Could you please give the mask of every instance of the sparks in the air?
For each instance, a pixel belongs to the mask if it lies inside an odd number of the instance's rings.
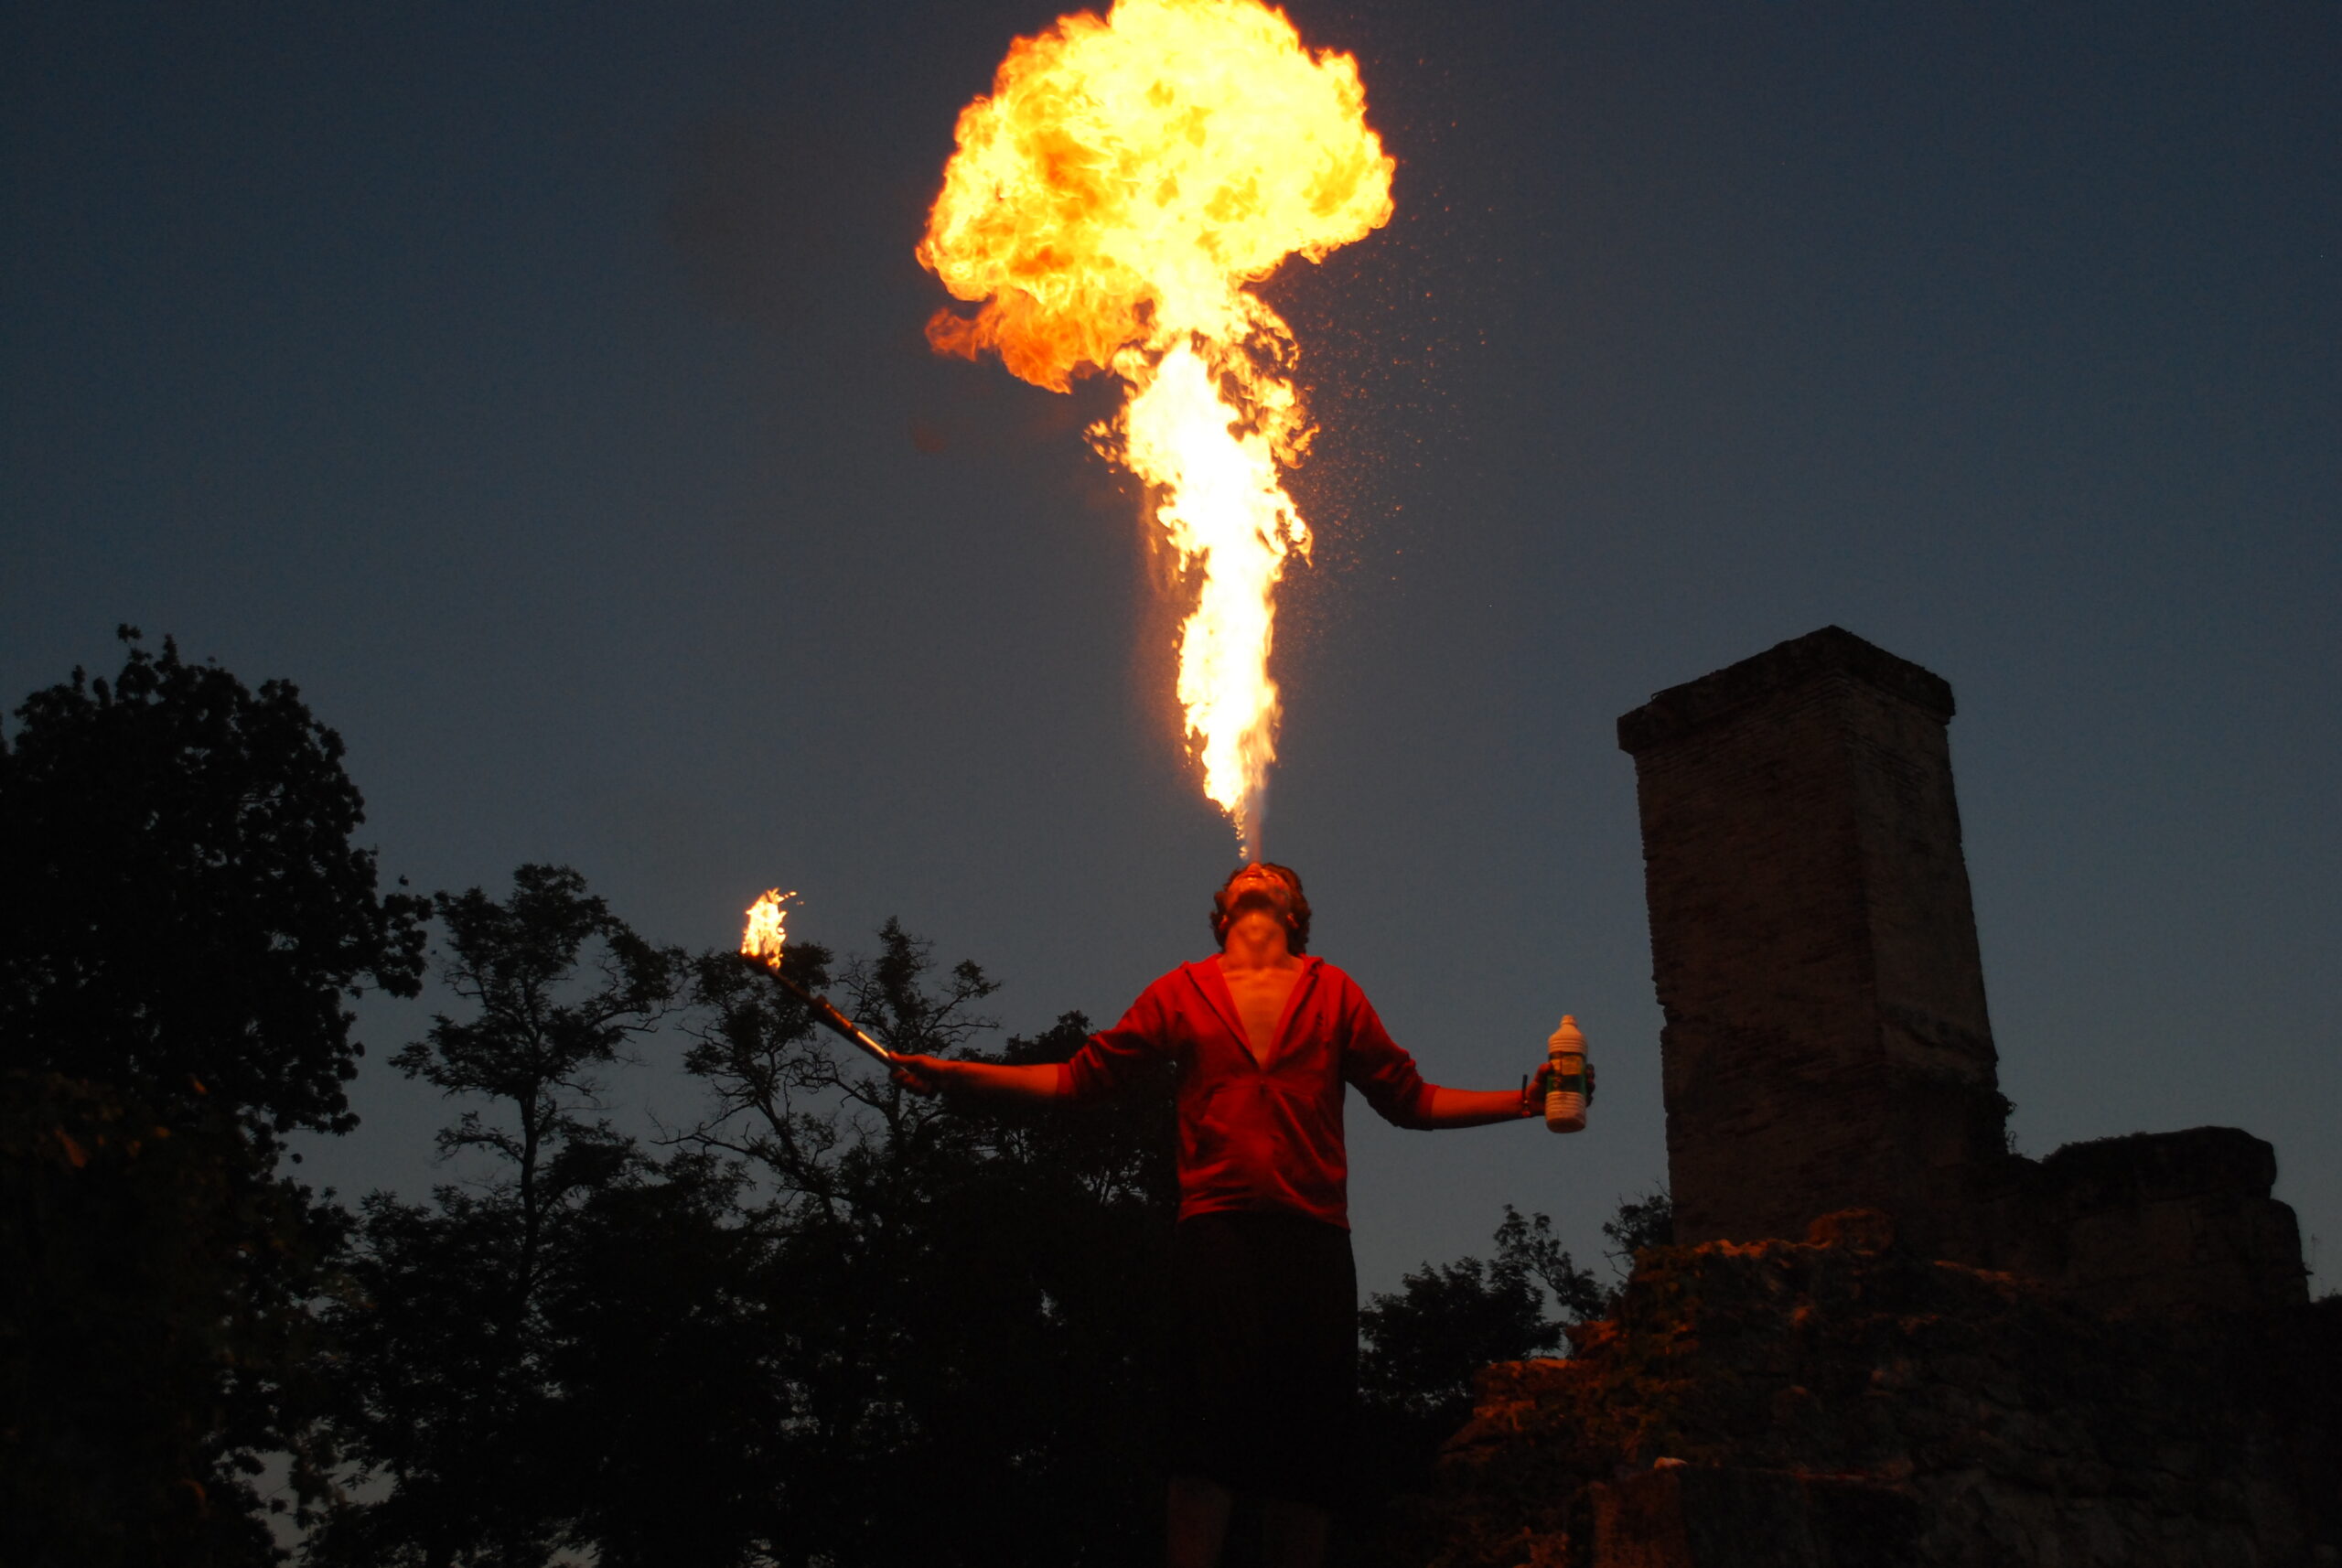
[[[1149,485],[1152,512],[1198,595],[1180,631],[1178,696],[1207,795],[1231,817],[1244,850],[1257,857],[1281,710],[1269,667],[1277,587],[1293,555],[1307,556],[1311,534],[1281,477],[1302,458],[1314,431],[1292,373],[1297,349],[1288,326],[1249,288],[1295,252],[1315,261],[1388,220],[1393,163],[1365,120],[1364,91],[1352,56],[1307,49],[1284,14],[1252,0],[1119,0],[1104,18],[1080,12],[1011,46],[990,93],[967,106],[919,256],[958,299],[983,303],[972,318],[944,309],[929,325],[936,349],[970,357],[994,350],[1019,378],[1062,392],[1085,367],[1108,371],[1126,384],[1123,409],[1090,433],[1093,446]]]

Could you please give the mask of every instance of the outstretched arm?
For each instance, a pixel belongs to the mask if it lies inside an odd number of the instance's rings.
[[[1525,1085],[1520,1090],[1479,1091],[1444,1087],[1423,1081],[1412,1056],[1391,1039],[1362,993],[1355,996],[1345,1055],[1345,1077],[1385,1120],[1400,1127],[1419,1130],[1466,1128],[1529,1119],[1541,1114],[1542,1101]]]
[[[1130,1075],[1158,1058],[1167,1031],[1158,996],[1165,984],[1160,981],[1139,998],[1113,1028],[1092,1036],[1070,1063],[1004,1064],[919,1055],[897,1056],[894,1077],[906,1089],[923,1095],[942,1094],[983,1101],[1038,1103],[1081,1099],[1109,1092]]]
[[[1530,1118],[1541,1113],[1530,1094],[1520,1090],[1475,1091],[1426,1084],[1429,1092],[1419,1114],[1422,1126],[1432,1129],[1465,1128]]]
[[[940,1093],[1001,1101],[1047,1101],[1059,1097],[1062,1074],[1058,1064],[1006,1065],[912,1055],[897,1056],[894,1079],[918,1094],[930,1095]]]
[[[1435,1129],[1468,1127],[1543,1116],[1549,1069],[1542,1063],[1518,1091],[1471,1091],[1428,1085],[1414,1125]],[[1584,1126],[1583,1106],[1591,1101],[1594,1069],[1590,1062],[1584,1066],[1585,1090],[1575,1122],[1561,1122],[1556,1129],[1564,1132],[1580,1130]]]

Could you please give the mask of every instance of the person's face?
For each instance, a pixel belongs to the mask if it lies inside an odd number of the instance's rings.
[[[1291,883],[1277,874],[1256,864],[1246,867],[1229,884],[1223,894],[1224,906],[1230,912],[1229,932],[1231,940],[1241,933],[1257,941],[1267,937],[1263,927],[1273,927],[1279,940],[1288,935],[1292,892]]]
[[[1284,877],[1257,862],[1244,867],[1229,886],[1230,893],[1240,898],[1249,890],[1268,889],[1282,902],[1290,897],[1290,885]]]

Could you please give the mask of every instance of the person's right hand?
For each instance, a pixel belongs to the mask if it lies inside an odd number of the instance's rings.
[[[918,1094],[930,1096],[940,1093],[959,1064],[951,1061],[929,1056],[898,1054],[895,1058],[891,1076],[896,1083]]]

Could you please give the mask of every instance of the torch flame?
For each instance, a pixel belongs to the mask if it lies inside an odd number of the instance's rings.
[[[786,939],[784,928],[788,901],[797,897],[795,891],[767,890],[747,910],[740,951],[779,972]]]
[[[1281,710],[1268,670],[1277,586],[1293,554],[1308,555],[1310,532],[1282,481],[1315,434],[1291,372],[1297,349],[1287,325],[1248,288],[1296,252],[1314,261],[1388,220],[1393,163],[1364,120],[1364,91],[1352,56],[1307,50],[1285,16],[1254,0],[1118,0],[1105,18],[1080,12],[1011,46],[992,92],[967,106],[918,258],[960,299],[983,302],[973,318],[941,310],[928,327],[935,349],[972,358],[992,349],[1020,379],[1062,392],[1084,368],[1109,371],[1127,386],[1122,411],[1090,432],[1092,446],[1149,484],[1155,517],[1185,572],[1200,573],[1196,607],[1180,628],[1178,694],[1207,795],[1230,815],[1248,853],[1258,856],[1265,784]]]

